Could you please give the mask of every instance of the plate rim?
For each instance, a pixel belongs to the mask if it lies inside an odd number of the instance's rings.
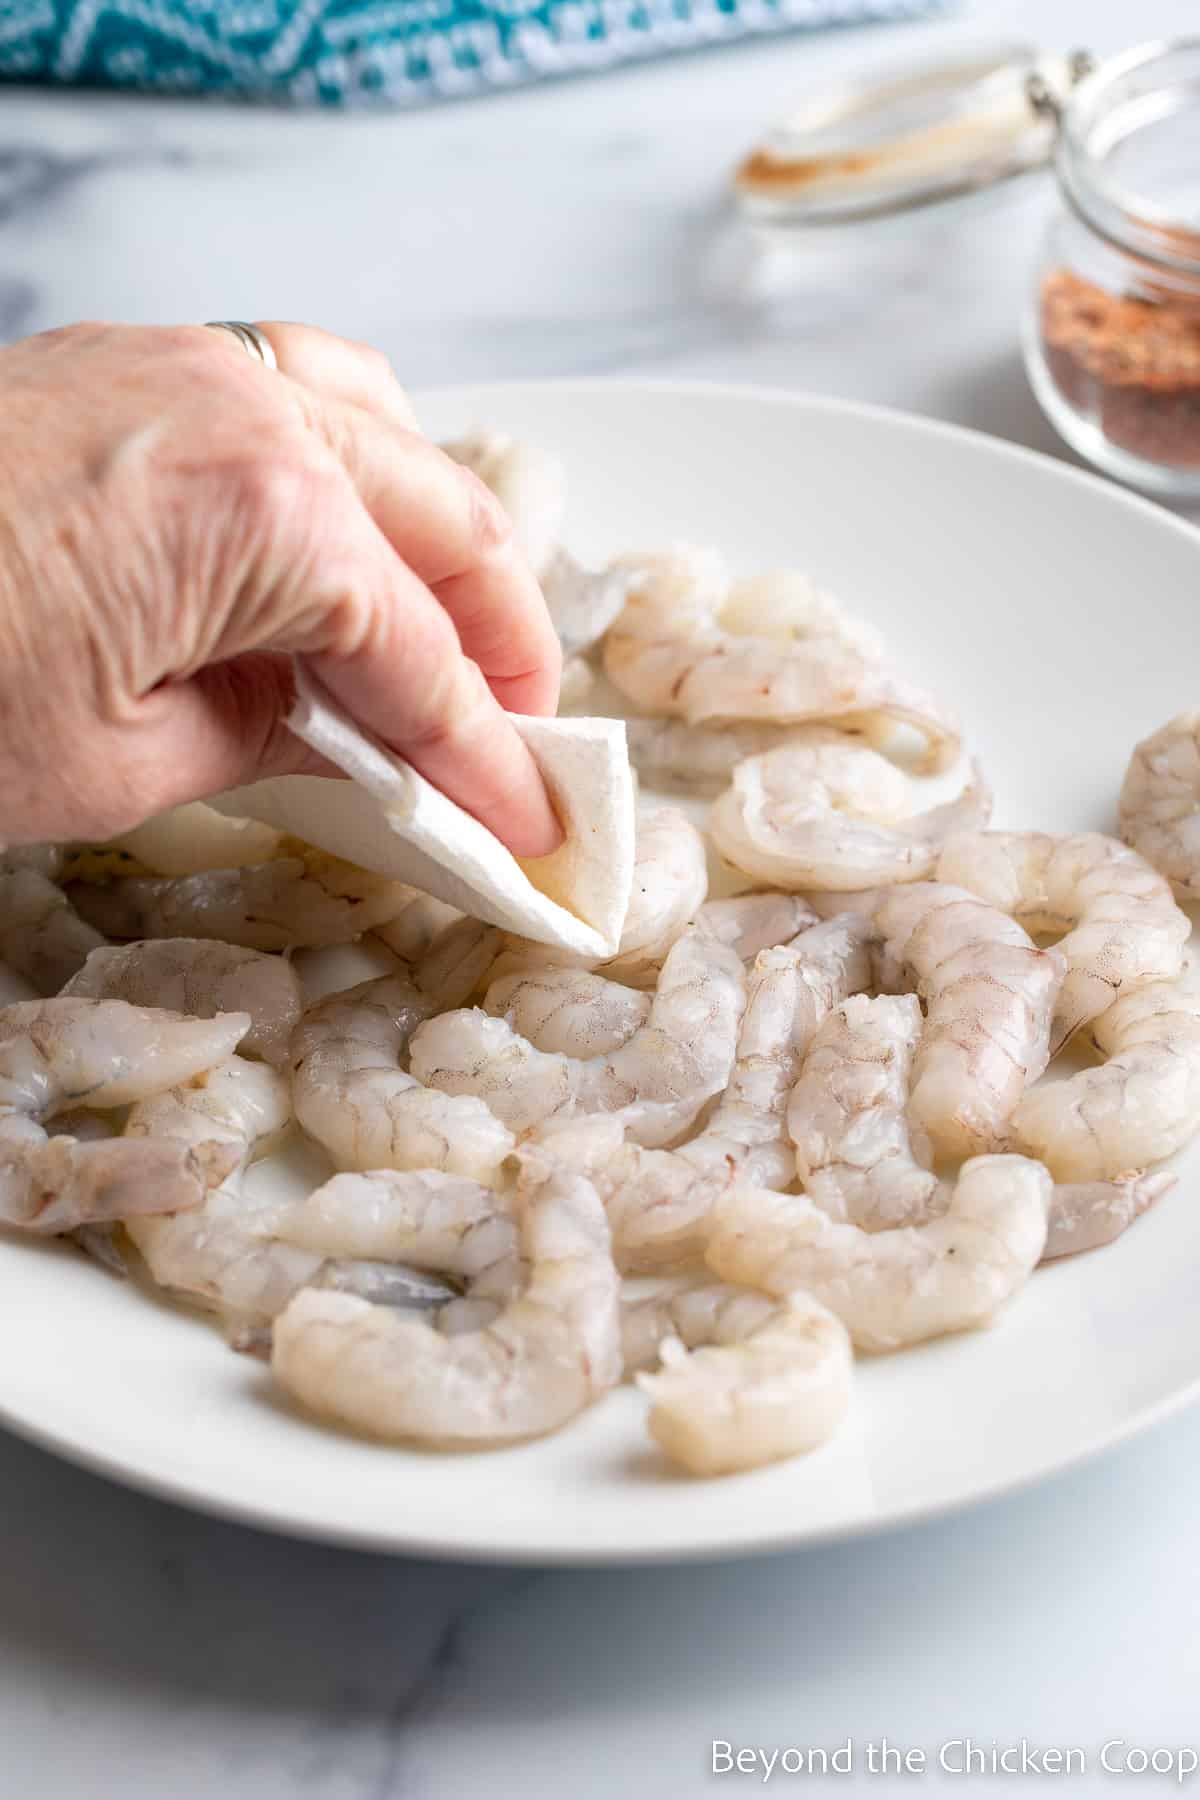
[[[1200,1376],[1114,1427],[1105,1428],[1061,1455],[1051,1455],[1016,1474],[937,1500],[916,1502],[882,1516],[859,1517],[796,1531],[724,1531],[677,1546],[600,1545],[570,1549],[469,1540],[422,1531],[388,1530],[299,1516],[284,1500],[251,1502],[198,1490],[186,1479],[131,1468],[115,1453],[81,1444],[65,1429],[44,1426],[13,1411],[0,1390],[0,1426],[36,1448],[124,1488],[205,1516],[294,1539],[380,1554],[473,1565],[554,1568],[628,1567],[707,1563],[823,1547],[911,1529],[1016,1496],[1101,1459],[1200,1401]],[[419,417],[423,406],[502,405],[505,397],[535,393],[567,397],[597,393],[727,399],[812,416],[853,417],[882,428],[965,444],[973,453],[1037,466],[1045,477],[1082,488],[1153,523],[1200,553],[1200,527],[1153,499],[1043,451],[965,425],[872,402],[754,384],[686,378],[599,375],[450,383],[410,390]]]

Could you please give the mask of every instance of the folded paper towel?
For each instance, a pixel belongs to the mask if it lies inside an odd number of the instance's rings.
[[[512,717],[545,779],[566,835],[563,845],[548,858],[518,860],[486,827],[355,723],[309,671],[296,665],[296,703],[287,722],[293,732],[351,779],[289,775],[229,791],[211,803],[227,814],[256,819],[371,870],[418,887],[476,917],[544,943],[599,960],[617,951],[632,886],[634,850],[634,795],[622,721],[611,719],[552,719]]]

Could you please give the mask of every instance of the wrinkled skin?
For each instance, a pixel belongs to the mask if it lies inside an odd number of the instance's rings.
[[[372,352],[300,326],[265,325],[280,367],[270,371],[223,331],[85,324],[48,332],[0,350],[0,843],[107,839],[170,807],[258,777],[314,767],[307,752],[282,724],[290,702],[290,655],[299,653],[346,708],[527,856],[548,852],[561,836],[535,768],[503,710],[554,711],[561,654],[536,582],[489,490],[423,438],[384,360]]]

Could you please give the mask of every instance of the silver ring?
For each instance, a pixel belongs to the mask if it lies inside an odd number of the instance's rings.
[[[273,370],[278,368],[277,358],[269,339],[256,325],[243,321],[208,321],[205,328],[218,329],[230,333],[250,355],[255,357],[266,367]]]

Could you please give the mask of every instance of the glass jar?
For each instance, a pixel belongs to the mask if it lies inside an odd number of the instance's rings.
[[[743,215],[763,241],[777,243],[842,226],[870,230],[872,221],[984,189],[1052,163],[1063,200],[1047,236],[1022,330],[1025,365],[1041,407],[1070,447],[1105,473],[1167,499],[1200,499],[1200,37],[1145,45],[1097,64],[1085,50],[1064,54],[1014,43],[970,52],[948,61],[867,75],[807,101],[759,142],[735,172],[734,189]]]
[[[1049,228],[1023,333],[1026,366],[1039,403],[1063,438],[1089,462],[1123,481],[1165,498],[1200,498],[1200,42],[1199,38],[1145,46],[1099,65],[1062,100],[1047,96],[1041,104],[1059,120],[1055,165],[1065,206]]]

